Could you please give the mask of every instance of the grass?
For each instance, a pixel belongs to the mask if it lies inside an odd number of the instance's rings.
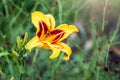
[[[119,0],[113,1],[115,0],[109,0],[99,1],[99,3],[96,3],[96,0],[28,0],[16,0],[1,0],[0,7],[0,80],[119,80],[120,78],[120,67],[119,69],[120,63],[120,43],[119,39],[120,39],[119,35],[120,31],[120,19],[119,15],[120,11],[119,12],[120,7],[118,3],[120,2]],[[42,11],[42,12],[47,14],[48,13],[53,15],[55,19],[56,23],[56,26],[63,23],[72,24],[76,25],[79,29],[79,33],[74,34],[69,37],[65,42],[69,45],[71,46],[73,52],[69,61],[65,61],[61,58],[65,55],[61,51],[61,55],[57,58],[52,60],[48,58],[50,57],[51,51],[44,49],[38,48],[40,49],[35,49],[35,48],[30,52],[27,51],[21,48],[21,50],[18,45],[18,44],[22,45],[21,44],[24,39],[23,37],[26,32],[28,33],[28,41],[26,38],[26,44],[35,34],[35,28],[31,21],[31,13],[35,11]],[[16,52],[16,54],[12,52],[14,49]],[[21,40],[18,40],[18,35],[20,39]],[[19,57],[16,55],[18,52]],[[101,3],[102,7],[98,5],[100,5]]]

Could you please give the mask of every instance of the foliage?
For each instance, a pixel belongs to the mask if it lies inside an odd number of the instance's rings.
[[[17,79],[24,80],[115,80],[120,79],[120,67],[119,69],[120,63],[120,52],[119,43],[120,45],[119,38],[120,40],[119,33],[120,22],[119,13],[120,7],[118,3],[120,2],[119,0],[101,0],[95,5],[93,7],[93,4],[98,0],[1,0],[0,3],[0,80],[19,80]],[[34,35],[36,30],[35,30],[34,26],[31,21],[31,13],[34,11],[40,11],[46,13],[52,14],[55,18],[56,22],[56,26],[62,23],[73,24],[75,24],[79,29],[79,33],[74,34],[68,38],[65,42],[69,45],[71,46],[73,52],[70,61],[65,61],[61,58],[65,54],[61,54],[58,58],[52,60],[48,58],[51,54],[51,51],[43,49],[33,49],[31,53],[25,50],[25,46],[27,41],[31,39]],[[98,5],[97,4],[100,4],[102,5],[102,7]],[[98,12],[95,12],[97,8]],[[92,12],[93,8],[95,10]],[[24,35],[27,34],[28,32],[28,35]]]

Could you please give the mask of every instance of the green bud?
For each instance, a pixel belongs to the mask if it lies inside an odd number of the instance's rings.
[[[12,52],[14,55],[18,57],[19,55],[14,49]]]
[[[18,35],[17,40],[17,44],[19,49],[21,50],[22,48],[22,41]]]
[[[0,74],[1,76],[5,76],[3,72],[1,66],[0,68]]]
[[[28,33],[26,31],[24,39],[22,44],[25,45],[27,43],[28,37]]]

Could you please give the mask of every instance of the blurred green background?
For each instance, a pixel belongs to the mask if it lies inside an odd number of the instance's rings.
[[[120,12],[120,0],[0,0],[0,80],[19,80],[20,74],[21,73],[23,73],[23,80],[120,80],[120,35],[119,37],[120,29],[119,31],[120,23],[120,18],[119,20]],[[71,46],[73,52],[72,53],[71,58],[69,61],[65,61],[61,59],[61,56],[53,60],[49,59],[50,54],[51,56],[51,51],[43,49],[33,49],[32,52],[26,52],[27,56],[25,58],[25,64],[24,69],[21,65],[18,57],[17,57],[12,53],[13,49],[17,51],[17,45],[16,40],[18,35],[19,36],[23,39],[25,33],[28,32],[29,37],[28,40],[30,40],[35,34],[36,30],[34,26],[31,21],[31,13],[35,11],[40,11],[46,14],[52,14],[54,17],[56,22],[56,26],[63,23],[72,24],[76,25],[79,29],[79,33],[75,33],[70,36],[69,37],[65,42],[70,46]],[[60,54],[63,55],[65,54]]]

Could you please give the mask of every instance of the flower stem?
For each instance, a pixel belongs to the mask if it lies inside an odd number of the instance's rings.
[[[108,0],[106,0],[105,3],[103,14],[102,23],[102,33],[104,31],[105,23],[105,19],[106,11],[108,3]]]
[[[60,0],[58,0],[59,12],[59,23],[62,23],[62,5]]]
[[[55,67],[55,69],[57,69],[61,62],[63,58],[63,54],[64,56],[63,52],[60,56],[60,57]]]
[[[61,62],[63,58],[63,54],[64,56],[63,52],[60,56],[58,61],[56,65],[54,65],[54,68],[52,70],[52,76],[51,80],[54,80],[55,69],[56,71]]]
[[[24,58],[22,59],[21,60],[22,65],[21,63],[22,68],[22,72],[20,72],[20,76],[19,80],[23,80],[23,71],[25,63],[24,62]]]

